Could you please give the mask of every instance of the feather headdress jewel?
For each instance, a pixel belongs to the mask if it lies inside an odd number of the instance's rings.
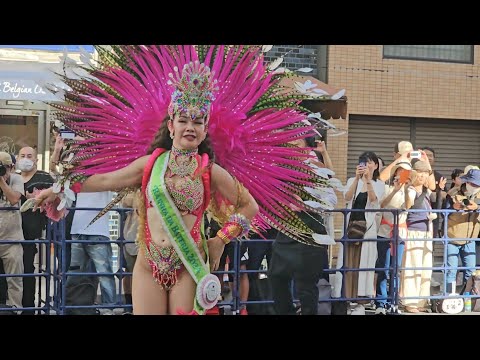
[[[185,112],[189,118],[194,119],[198,117],[205,117],[205,123],[209,122],[208,121],[211,103],[215,100],[214,92],[218,91],[217,80],[213,80],[214,72],[211,72],[209,67],[199,61],[195,61],[184,65],[181,76],[178,71],[178,67],[174,67],[175,74],[169,73],[170,80],[166,83],[175,87],[168,109],[168,114],[173,119],[174,114],[178,114]]]

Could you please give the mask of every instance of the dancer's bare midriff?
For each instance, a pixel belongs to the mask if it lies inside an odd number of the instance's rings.
[[[148,224],[150,231],[152,240],[159,248],[172,246],[171,242],[162,225],[161,224],[160,216],[155,208],[152,207],[147,209],[147,214]],[[196,220],[196,216],[189,214],[187,214],[182,216],[184,223],[190,232],[194,225]],[[204,256],[203,245],[202,247],[200,242],[198,245],[202,256]]]

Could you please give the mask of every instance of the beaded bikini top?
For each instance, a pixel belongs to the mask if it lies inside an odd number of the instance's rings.
[[[168,169],[165,175],[165,184],[172,199],[182,215],[193,214],[201,207],[204,197],[204,189],[201,176],[195,174],[199,165],[198,159],[198,153],[197,149],[193,150],[180,150],[172,147],[168,163]]]

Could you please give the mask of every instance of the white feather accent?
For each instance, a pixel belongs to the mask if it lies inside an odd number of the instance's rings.
[[[329,185],[333,188],[340,192],[344,192],[346,190],[346,186],[343,185],[341,181],[337,178],[332,178],[328,180]]]
[[[97,80],[97,78],[91,75],[89,72],[82,68],[78,67],[75,68],[71,70],[77,75],[84,79],[91,80]]]
[[[313,201],[311,206],[315,208],[322,208],[328,210],[333,210],[337,202],[337,197],[332,189],[318,188],[320,189],[305,188],[305,190],[317,199],[323,201],[320,203]],[[308,202],[312,200],[307,200],[304,204],[310,205]]]
[[[313,240],[318,244],[325,245],[335,245],[336,243],[334,239],[331,236],[327,235],[314,233],[312,236]]]
[[[66,198],[63,198],[60,202],[58,206],[57,205],[57,210],[60,211],[64,208],[65,208],[67,202]]]
[[[306,68],[301,68],[295,71],[307,73],[314,71],[313,70],[312,68],[304,67]]]
[[[332,132],[329,132],[329,136],[333,137],[343,135],[347,133],[347,130],[339,129],[334,129],[330,130]]]
[[[321,120],[322,118],[320,113],[318,112],[316,113],[311,113],[306,117],[309,118],[314,118],[318,120]]]
[[[266,52],[270,51],[273,47],[273,45],[263,45],[262,48],[262,52],[266,53]]]
[[[344,96],[345,92],[346,92],[345,89],[343,89],[339,91],[335,94],[331,96],[332,101],[333,100],[337,100]]]
[[[323,89],[317,88],[315,89],[314,89],[311,91],[315,94],[312,95],[325,96],[323,95],[328,95],[328,92],[324,91]]]
[[[284,60],[284,58],[282,57],[280,57],[278,58],[269,64],[268,69],[268,70],[272,71],[276,69]]]
[[[80,47],[80,60],[81,60],[83,64],[92,66],[93,65],[92,60],[92,55],[81,46]]]
[[[65,188],[64,191],[66,198],[72,201],[76,200],[75,199],[75,194],[71,189],[67,188]]]
[[[52,189],[53,193],[57,194],[60,193],[61,189],[61,187],[60,183],[56,182],[52,185]]]
[[[321,168],[315,165],[316,164],[309,163],[309,165],[317,175],[327,179],[331,176],[335,176],[335,172],[325,167],[326,168]]]

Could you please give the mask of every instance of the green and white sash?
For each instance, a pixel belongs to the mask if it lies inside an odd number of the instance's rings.
[[[185,267],[197,284],[196,297],[194,303],[194,310],[200,314],[216,305],[220,292],[221,287],[217,276],[210,274],[207,257],[207,263],[204,262],[198,247],[185,224],[181,215],[167,190],[164,178],[169,158],[170,151],[166,151],[158,157],[154,164],[150,178],[150,182],[148,190],[153,200],[154,206],[160,214],[160,220],[163,227],[170,239],[171,243]]]

